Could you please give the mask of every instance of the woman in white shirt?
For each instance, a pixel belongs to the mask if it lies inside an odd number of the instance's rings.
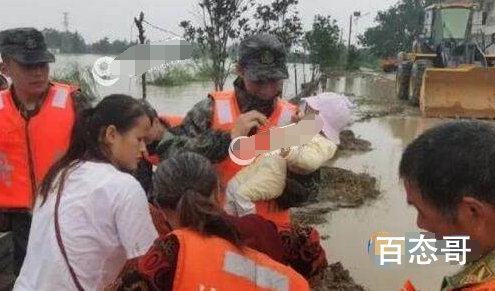
[[[33,213],[33,217],[26,258],[13,290],[47,291],[52,290],[101,290],[115,278],[127,260],[143,255],[158,236],[151,219],[145,193],[138,182],[128,172],[135,170],[145,146],[144,138],[152,124],[141,106],[133,97],[123,95],[110,95],[102,100],[95,108],[84,111],[74,126],[69,150],[49,171],[39,189]]]

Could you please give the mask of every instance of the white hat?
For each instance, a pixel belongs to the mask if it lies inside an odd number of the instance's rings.
[[[319,111],[319,115],[323,120],[324,125],[322,130],[326,137],[337,144],[340,144],[340,131],[350,124],[352,114],[351,110],[352,104],[345,95],[327,92],[314,96],[303,98],[311,108]]]

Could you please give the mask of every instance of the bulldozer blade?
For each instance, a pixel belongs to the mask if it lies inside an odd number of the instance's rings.
[[[464,66],[456,68],[428,68],[424,73],[420,99],[420,106],[423,116],[430,117],[455,117],[478,118],[495,118],[495,68],[478,67],[470,66]]]

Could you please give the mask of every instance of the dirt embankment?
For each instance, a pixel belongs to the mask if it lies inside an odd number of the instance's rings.
[[[367,173],[357,173],[344,169],[333,167],[323,167],[320,171],[321,178],[320,187],[316,200],[303,207],[297,208],[292,210],[292,216],[293,222],[304,225],[316,225],[326,223],[327,214],[340,208],[352,208],[359,207],[369,200],[377,198],[379,194],[378,183],[376,178],[371,176]],[[349,273],[340,262],[333,263],[331,258],[328,258],[331,264],[319,274],[311,279],[310,284],[313,291],[364,291],[366,288],[356,283]],[[341,133],[341,143],[339,147],[339,153],[345,152],[349,154],[369,151],[373,148],[370,142],[355,136],[354,132],[348,130]],[[328,237],[322,237],[322,239],[328,239]]]
[[[368,200],[378,197],[379,193],[377,179],[366,173],[357,174],[351,171],[339,168],[331,167],[325,167],[321,169],[321,183],[319,192],[315,203],[311,203],[304,207],[293,209],[292,216],[295,222],[305,225],[315,225],[325,223],[327,214],[331,211],[341,208],[355,208],[361,206]]]
[[[350,276],[349,271],[345,269],[340,262],[338,262],[331,265],[326,269],[316,276],[309,281],[313,291],[364,291],[367,289],[362,286],[356,283],[352,277]]]
[[[345,152],[356,151],[366,152],[372,150],[371,143],[369,141],[356,137],[353,131],[349,130],[345,130],[340,133],[340,144],[338,148],[339,151],[347,151]]]

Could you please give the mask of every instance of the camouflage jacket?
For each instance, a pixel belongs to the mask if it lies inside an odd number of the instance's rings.
[[[464,268],[453,276],[445,277],[443,280],[441,290],[444,291],[456,290],[469,289],[469,287],[489,282],[495,280],[495,251],[492,252],[484,256],[476,261],[466,264]]]
[[[211,129],[213,113],[213,99],[209,96],[208,98],[197,103],[187,114],[182,125],[172,129],[166,133],[157,148],[157,153],[164,159],[177,153],[190,151],[198,153],[208,158],[213,163],[217,163],[228,157],[228,149],[231,142],[230,133],[223,132]],[[320,171],[316,171],[315,173],[303,176],[293,174],[289,172],[287,178],[288,182],[287,185],[298,185],[301,187],[287,187],[280,199],[280,203],[284,208],[289,206],[293,207],[298,205],[307,200],[308,195],[306,191],[310,192],[309,196],[314,199],[319,190]],[[241,79],[237,79],[234,83],[234,86],[241,113],[245,113],[255,109],[268,117],[273,113],[275,106],[274,101],[263,101],[247,93]]]
[[[187,114],[182,125],[173,129],[164,135],[164,137],[157,147],[157,151],[163,159],[178,152],[189,151],[198,153],[206,157],[213,163],[218,163],[227,157],[228,153],[228,148],[231,142],[230,133],[215,130],[211,128],[213,115],[213,100],[209,95],[208,98],[197,103]],[[273,101],[262,101],[246,92],[241,80],[237,79],[234,83],[234,86],[241,113],[245,113],[253,110],[257,110],[267,116],[272,114],[275,106]]]

